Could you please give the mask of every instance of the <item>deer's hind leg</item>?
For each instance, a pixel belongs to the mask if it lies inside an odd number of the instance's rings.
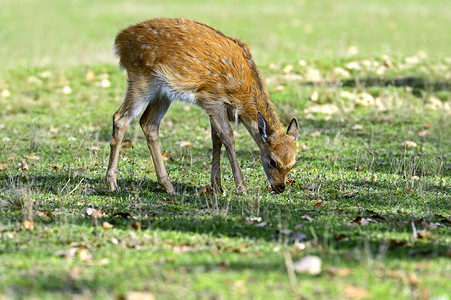
[[[157,177],[159,183],[167,193],[175,193],[175,190],[171,182],[169,181],[168,174],[165,168],[161,153],[159,137],[159,128],[161,120],[166,113],[171,103],[169,98],[161,96],[151,100],[141,118],[140,123],[142,129],[146,137],[148,147],[151,153]]]

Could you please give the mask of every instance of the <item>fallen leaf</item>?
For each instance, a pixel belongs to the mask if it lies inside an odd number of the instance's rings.
[[[161,156],[164,162],[165,161],[171,160],[170,159],[168,156],[167,152],[163,152],[162,151]]]
[[[348,240],[348,235],[347,235],[343,233],[338,233],[333,235],[334,239],[335,240],[339,241],[342,240]]]
[[[109,88],[111,86],[111,82],[107,79],[105,78],[104,80],[103,78],[99,84],[100,87],[103,88]]]
[[[54,170],[58,170],[61,168],[59,166],[55,165],[51,168]]]
[[[299,273],[305,273],[313,275],[316,275],[321,273],[321,266],[322,262],[320,257],[316,256],[310,255],[301,259],[293,264],[293,270]]]
[[[61,89],[61,93],[65,95],[68,95],[72,93],[72,88],[71,90],[70,86],[67,85],[65,86]]]
[[[321,136],[321,131],[317,130],[313,132],[310,134],[310,137],[314,138],[317,137]]]
[[[332,267],[327,270],[327,274],[328,273],[332,275],[341,276],[347,276],[353,273],[353,270],[348,268],[336,268]]]
[[[186,147],[191,147],[193,144],[191,142],[187,141],[179,141],[175,144],[183,148]]]
[[[34,228],[34,223],[32,221],[26,220],[25,220],[23,224],[24,231],[25,230],[33,230]]]
[[[423,124],[423,128],[426,129],[430,129],[432,126],[433,125],[429,122],[425,122],[427,123]]]
[[[418,231],[417,232],[417,237],[420,239],[430,239],[432,235],[433,234],[429,231],[425,229],[423,229]]]
[[[90,71],[87,72],[85,76],[85,79],[88,81],[93,81],[96,77],[94,72],[90,70]]]
[[[315,190],[318,186],[319,185],[315,182],[311,183],[311,184],[307,186],[307,189],[311,191]]]
[[[5,200],[0,198],[0,206],[8,206],[11,204],[9,202]]]
[[[428,135],[428,130],[423,130],[418,132],[418,136],[422,137],[426,137],[424,136]]]
[[[81,261],[85,263],[90,264],[92,263],[92,257],[89,251],[84,247],[80,247],[77,252]]]
[[[359,192],[354,192],[356,193],[348,194],[344,195],[343,197],[346,199],[353,198],[359,194]]]
[[[100,151],[100,147],[95,146],[91,146],[87,148],[88,151],[95,152]]]
[[[364,225],[366,225],[370,223],[371,219],[363,218],[362,216],[358,215],[356,217],[352,219],[352,222],[363,226]]]
[[[313,91],[310,96],[309,99],[312,101],[317,101],[319,97],[319,95],[317,91]]]
[[[134,222],[130,224],[131,226],[132,227],[136,230],[141,230],[142,226],[140,222]]]
[[[2,140],[2,142],[8,142],[12,140],[8,137],[3,137]]]
[[[24,161],[24,163],[23,161],[20,167],[20,170],[28,170],[30,167],[28,163]]]
[[[290,237],[290,242],[299,242],[303,241],[307,239],[307,235],[301,232],[294,232]]]
[[[7,169],[8,168],[8,164],[4,163],[0,163],[0,171],[3,171]]]
[[[356,124],[350,128],[354,131],[363,130],[363,126],[364,125]]]
[[[213,195],[214,193],[214,192],[213,188],[209,185],[203,186],[205,185],[202,185],[197,188],[196,189],[196,195]]]
[[[406,147],[417,147],[417,144],[416,143],[412,141],[407,140],[403,142],[399,145],[401,146]]]
[[[314,220],[315,219],[308,215],[303,215],[301,218],[306,220],[310,222]]]
[[[113,228],[113,225],[105,221],[104,223],[103,221],[103,228],[106,230]]]
[[[107,216],[103,213],[102,212],[102,208],[98,209],[99,210],[92,208],[87,208],[85,212],[86,212],[87,215],[92,217],[93,218],[97,218],[104,217]]]
[[[283,229],[279,230],[279,234],[280,233],[284,235],[290,235],[293,231],[290,229]]]
[[[7,89],[3,89],[1,93],[1,97],[4,98],[9,98],[11,96],[11,92]]]
[[[249,224],[258,223],[262,222],[262,218],[260,217],[246,217],[244,221],[245,224]]]
[[[177,245],[173,247],[173,251],[176,253],[183,253],[192,252],[196,250],[196,248],[191,244],[180,244],[182,245]]]
[[[70,142],[78,140],[74,137],[72,136],[70,137],[68,137],[67,140],[68,141]]]
[[[310,149],[305,142],[303,142],[296,145],[299,147],[297,148],[301,148],[303,150]]]
[[[366,290],[362,288],[356,287],[351,285],[347,285],[344,292],[347,297],[355,299],[361,299],[368,298],[370,295],[370,293]]]
[[[23,157],[27,158],[25,159],[34,160],[40,160],[40,157],[33,155],[27,155]]]
[[[128,140],[124,140],[122,143],[121,147],[124,148],[132,148],[133,146],[133,144],[131,140],[127,139]]]
[[[283,68],[283,73],[287,74],[293,71],[294,68],[293,65],[289,64],[287,65]]]
[[[155,298],[155,296],[149,292],[137,291],[130,291],[132,292],[127,292],[124,297],[125,300],[154,300]]]
[[[317,201],[316,199],[314,206],[316,207],[320,207],[322,205],[323,201],[318,199]]]

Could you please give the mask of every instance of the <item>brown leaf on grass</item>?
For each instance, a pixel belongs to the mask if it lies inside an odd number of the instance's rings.
[[[352,198],[356,197],[358,194],[358,192],[354,192],[354,193],[344,195],[344,197],[345,199]]]
[[[344,240],[348,240],[348,235],[347,235],[343,233],[336,233],[337,234],[334,234],[333,238],[335,238],[333,239],[337,241]]]
[[[319,185],[315,182],[312,182],[311,184],[307,186],[307,189],[311,191],[315,190],[318,186]]]
[[[4,163],[0,163],[0,171],[3,171],[7,169],[8,168],[8,164]]]
[[[378,213],[372,210],[368,210],[367,208],[366,212],[370,214],[371,218],[376,219],[382,220],[385,221],[386,219],[386,218],[382,216]]]
[[[205,185],[202,185],[197,188],[196,189],[196,195],[213,195],[214,193],[214,191],[212,187],[208,185],[204,186]]]
[[[23,157],[27,158],[25,159],[34,160],[40,160],[40,157],[33,155],[27,155]]]
[[[296,182],[294,179],[290,178],[287,179],[287,184],[292,185],[294,185]]]
[[[85,76],[86,81],[91,81],[95,80],[96,76],[94,72],[90,70],[90,71],[87,72]]]
[[[301,218],[306,220],[310,222],[314,220],[315,219],[308,215],[304,215],[302,216],[301,217]]]
[[[450,219],[439,214],[435,214],[435,217],[437,217],[439,221],[439,222],[443,223],[447,225],[451,225],[451,221]]]
[[[22,170],[28,170],[30,167],[28,163],[24,161],[24,163],[23,161],[19,169]]]
[[[356,124],[350,128],[354,131],[359,131],[363,130],[363,125],[357,124]]]
[[[91,216],[93,218],[99,218],[107,216],[103,213],[102,212],[102,208],[98,209],[99,210],[92,208],[87,208],[85,211],[86,215]]]
[[[418,132],[418,136],[422,137],[426,137],[424,136],[428,135],[428,130],[423,130]]]
[[[132,291],[126,293],[123,298],[126,300],[155,300],[155,296],[151,293],[150,292],[138,291]]]
[[[406,147],[417,147],[417,144],[416,143],[412,141],[407,140],[403,142],[399,145],[401,146]]]
[[[136,230],[141,230],[142,228],[142,224],[139,222],[134,222],[130,224],[132,228],[134,228]]]
[[[289,64],[287,65],[283,68],[283,73],[287,74],[292,72],[294,69],[293,65]]]
[[[370,293],[365,289],[358,287],[353,286],[351,285],[347,285],[345,288],[344,292],[347,298],[348,297],[354,299],[364,299],[370,297]]]
[[[61,168],[59,166],[55,165],[51,168],[54,170],[58,170]]]
[[[180,245],[175,245],[172,250],[176,253],[181,253],[194,252],[196,249],[194,245],[192,244],[182,244]]]
[[[334,267],[327,269],[327,273],[332,274],[330,275],[338,276],[342,277],[347,276],[353,273],[353,270],[348,268],[337,268]]]
[[[319,95],[317,91],[313,91],[310,95],[309,99],[312,101],[317,101],[319,99]]]
[[[314,138],[317,137],[321,136],[321,131],[317,130],[313,132],[310,134],[310,137]]]
[[[11,161],[15,159],[17,156],[15,153],[13,153],[9,155],[7,159],[7,160]]]
[[[363,226],[363,225],[367,225],[368,224],[372,221],[371,219],[363,218],[362,216],[358,215],[356,217],[352,219],[352,222]]]
[[[191,142],[187,141],[179,141],[175,144],[183,148],[188,147],[190,147],[194,145]]]
[[[167,152],[163,152],[162,151],[161,156],[164,162],[165,161],[171,160],[171,157],[168,157],[168,153]]]
[[[133,144],[131,140],[127,139],[128,140],[124,140],[122,143],[121,147],[124,148],[132,148],[133,146]]]
[[[8,206],[11,204],[9,202],[5,200],[0,198],[0,207],[4,206],[2,207]]]
[[[114,227],[113,225],[105,221],[104,223],[103,221],[103,228],[106,230],[108,230]]]
[[[303,143],[297,143],[296,146],[301,149],[303,150],[310,149],[305,142],[301,142]]]
[[[423,128],[426,129],[430,129],[432,126],[433,125],[429,122],[425,122],[427,123],[423,124]]]
[[[321,273],[321,267],[322,261],[320,257],[311,255],[309,255],[293,263],[293,270],[296,272],[301,273],[305,273],[313,275],[316,275]]]
[[[34,228],[34,223],[32,221],[26,220],[23,222],[23,226],[24,230],[33,230]]]
[[[91,146],[86,149],[91,152],[96,152],[101,150],[100,147],[95,146]]]
[[[432,237],[432,233],[429,231],[425,229],[421,229],[423,230],[418,230],[417,233],[417,237],[420,239],[430,239]]]
[[[246,217],[244,221],[244,224],[249,224],[258,223],[262,222],[262,218],[260,217]]]
[[[320,207],[322,205],[323,201],[318,199],[317,201],[316,199],[314,206],[316,207]]]

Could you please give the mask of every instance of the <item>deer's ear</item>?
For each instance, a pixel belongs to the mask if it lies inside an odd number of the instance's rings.
[[[296,118],[293,118],[288,126],[286,134],[293,138],[294,141],[296,141],[298,137],[299,127],[298,128],[298,123]]]
[[[266,143],[267,143],[267,136],[268,138],[267,131],[267,125],[266,121],[263,116],[262,116],[260,112],[257,113],[258,126],[259,132],[263,142]]]

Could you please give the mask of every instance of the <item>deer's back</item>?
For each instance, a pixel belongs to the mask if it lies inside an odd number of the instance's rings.
[[[122,67],[132,74],[149,77],[162,76],[175,91],[188,91],[195,94],[200,98],[223,97],[233,98],[235,96],[243,99],[255,89],[264,90],[263,85],[247,45],[243,41],[225,36],[219,31],[207,25],[200,23],[183,19],[153,19],[128,27],[117,35],[115,42],[115,47]]]

